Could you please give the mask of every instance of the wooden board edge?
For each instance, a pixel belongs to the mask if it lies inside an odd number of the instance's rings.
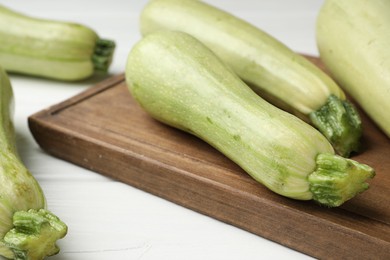
[[[75,105],[95,95],[97,95],[106,90],[117,85],[125,80],[124,72],[110,77],[104,80],[74,96],[59,103],[37,112],[33,114],[28,117],[28,122],[31,118],[33,120],[37,118],[50,116],[56,113],[58,113],[62,110],[66,109],[71,106]]]

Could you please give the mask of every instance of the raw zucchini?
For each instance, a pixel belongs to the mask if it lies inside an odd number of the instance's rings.
[[[340,84],[359,104],[384,132],[390,138],[390,116],[388,113],[390,110],[390,53],[389,49],[390,39],[390,1],[386,0],[374,0],[370,1],[360,0],[351,1],[341,0],[326,0],[318,15],[317,26],[317,42],[321,58],[333,76]]]
[[[57,240],[65,236],[67,231],[67,226],[57,217],[52,213],[46,209],[46,202],[43,192],[38,183],[23,164],[18,155],[15,143],[15,135],[11,117],[13,95],[12,88],[7,75],[4,70],[0,66],[0,255],[8,258],[24,260],[29,259],[33,260],[40,259],[58,253],[59,249],[55,244]]]
[[[338,206],[368,188],[367,179],[374,176],[374,170],[366,165],[335,155],[331,145],[324,136],[313,127],[296,117],[271,105],[255,93],[210,50],[195,38],[183,32],[161,31],[147,36],[134,46],[129,55],[126,70],[126,78],[131,94],[151,116],[162,122],[192,134],[206,141],[240,166],[256,180],[278,194],[300,200],[313,200],[330,207]]]
[[[144,9],[141,15],[141,31],[143,35],[163,29],[182,31],[190,34],[202,42],[218,55],[227,64],[250,86],[260,95],[267,100],[313,124],[326,136],[340,155],[347,156],[358,149],[362,132],[360,117],[351,103],[346,100],[343,92],[331,78],[305,58],[297,54],[273,37],[244,21],[216,8],[197,0],[152,0]]]
[[[115,42],[99,38],[97,34],[91,29],[79,24],[40,19],[31,17],[15,12],[0,5],[0,63],[7,72],[13,72],[67,81],[72,81],[84,79],[89,77],[96,71],[101,71],[106,72],[110,65],[115,47]]]

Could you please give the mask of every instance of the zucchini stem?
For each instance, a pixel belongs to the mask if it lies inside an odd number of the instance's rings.
[[[360,139],[362,135],[362,124],[358,113],[353,104],[346,100],[341,100],[334,95],[330,95],[325,105],[316,111],[309,114],[310,119],[313,124],[330,142],[338,154],[344,157],[349,157],[350,153],[359,151]]]
[[[14,259],[23,260],[31,260],[40,259],[59,253],[59,248],[56,244],[57,240],[65,236],[67,232],[67,226],[56,216],[49,211],[44,209],[37,210],[31,209],[27,211],[18,211],[13,214],[13,223],[14,227],[4,236],[3,243],[14,252]]]
[[[107,72],[110,65],[112,61],[114,52],[116,46],[114,41],[109,40],[105,39],[98,39],[95,46],[94,53],[92,56],[92,61],[94,65],[94,70],[97,71]]]
[[[366,180],[375,177],[375,171],[370,166],[356,162],[356,161],[344,158],[340,156],[332,154],[319,154],[316,159],[317,169],[307,177],[310,184],[310,190],[313,195],[313,200],[319,202],[319,203],[329,207],[335,207],[339,206],[356,195],[368,189],[369,185]]]

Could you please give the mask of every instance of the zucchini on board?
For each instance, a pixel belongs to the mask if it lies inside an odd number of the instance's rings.
[[[358,150],[362,131],[360,117],[352,104],[346,100],[343,92],[331,78],[305,58],[299,55],[271,36],[250,24],[230,14],[197,0],[152,0],[143,10],[141,16],[141,31],[143,35],[165,29],[186,32],[201,41],[213,51],[226,63],[250,86],[260,95],[272,103],[290,112],[311,123],[325,135],[340,155],[347,156],[353,151]]]
[[[314,128],[300,119],[272,105],[264,100],[249,87],[209,49],[195,38],[183,32],[163,31],[148,35],[133,47],[129,55],[125,75],[131,94],[152,117],[164,123],[192,134],[207,142],[236,163],[252,177],[273,191],[284,196],[300,200],[314,200],[321,204],[331,207],[338,206],[368,188],[366,180],[374,176],[374,170],[369,166],[335,155],[332,146],[324,136]]]
[[[0,63],[7,72],[12,72],[66,81],[72,81],[81,80],[90,77],[96,71],[107,71],[111,63],[115,47],[115,43],[113,41],[102,39],[91,29],[79,24],[40,19],[27,16],[13,11],[5,7],[0,5]]]
[[[340,84],[359,104],[384,132],[390,138],[390,49],[390,1],[386,0],[373,0],[369,1],[361,0],[350,1],[342,0],[327,0],[320,10],[317,21],[317,43],[321,58],[333,76]]]
[[[55,215],[46,209],[46,202],[43,192],[38,183],[23,164],[18,155],[15,143],[15,135],[11,116],[13,96],[12,88],[7,75],[4,70],[0,66],[0,256],[12,259],[27,260],[31,260],[42,259],[47,256],[53,255],[59,252],[59,247],[55,244],[57,240],[65,236],[67,232],[67,226]]]

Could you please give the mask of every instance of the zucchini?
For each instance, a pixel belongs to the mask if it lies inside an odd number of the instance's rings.
[[[81,80],[89,77],[96,71],[107,71],[111,63],[115,47],[115,43],[113,41],[102,39],[91,29],[83,25],[72,23],[40,19],[27,16],[13,11],[5,7],[0,5],[0,63],[7,72],[13,72],[65,81],[72,81]]]
[[[195,38],[183,32],[161,31],[147,36],[134,46],[129,55],[125,72],[127,84],[132,95],[151,116],[164,123],[192,134],[207,142],[240,166],[253,178],[278,194],[300,200],[313,200],[330,207],[338,206],[368,188],[367,179],[374,176],[374,170],[369,166],[335,155],[331,145],[324,136],[313,127],[296,117],[272,105],[260,97],[249,87],[209,49]]]
[[[390,138],[390,116],[387,114],[390,109],[390,52],[388,48],[390,41],[390,1],[386,0],[371,0],[373,1],[355,0],[351,6],[350,1],[342,0],[327,0],[320,10],[317,21],[317,43],[321,58],[329,70],[332,75],[340,84],[357,102],[373,120],[383,131]]]
[[[15,134],[11,117],[13,94],[11,85],[7,75],[0,66],[0,179],[0,255],[7,258],[18,259],[42,259],[46,256],[52,255],[58,253],[59,249],[55,244],[57,240],[65,236],[67,231],[67,226],[57,217],[52,213],[46,209],[46,201],[42,189],[38,183],[23,164],[18,155],[15,143]]]
[[[314,125],[326,136],[340,155],[347,156],[353,151],[358,151],[362,131],[360,117],[352,104],[346,100],[343,92],[335,82],[326,74],[301,55],[297,54],[273,37],[248,23],[223,11],[197,0],[152,0],[143,10],[141,16],[141,33],[145,35],[160,30],[173,30],[186,32],[201,41],[213,51],[227,64],[251,87],[260,95],[272,103]]]

